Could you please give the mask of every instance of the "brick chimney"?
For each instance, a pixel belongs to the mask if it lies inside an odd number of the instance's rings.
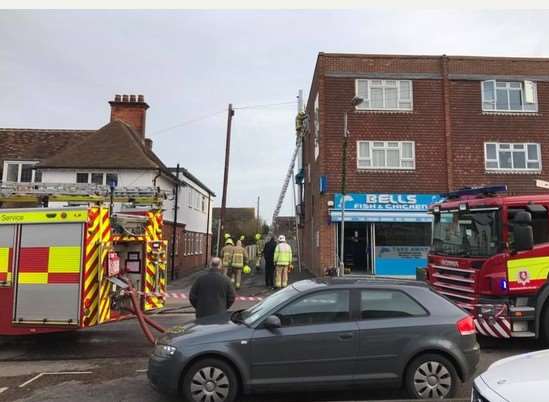
[[[108,101],[111,106],[111,122],[115,120],[119,120],[131,126],[139,135],[143,142],[145,138],[146,111],[150,106],[146,103],[145,103],[143,95],[115,95],[114,101]]]

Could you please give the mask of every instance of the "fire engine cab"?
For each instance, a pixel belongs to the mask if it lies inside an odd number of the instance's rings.
[[[509,196],[501,195],[508,190],[505,185],[479,188],[469,188],[444,194],[445,200],[430,207],[430,212],[434,216],[432,245],[428,258],[427,279],[436,290],[470,312],[474,317],[477,331],[482,335],[499,338],[522,337],[541,337],[549,344],[549,221],[548,217],[549,195]]]
[[[166,243],[162,233],[162,195],[153,188],[110,188],[106,186],[38,183],[26,184],[0,183],[0,307],[0,335],[19,335],[65,331],[91,327],[163,307],[166,282]],[[139,296],[137,308],[130,303],[128,293],[134,286]]]

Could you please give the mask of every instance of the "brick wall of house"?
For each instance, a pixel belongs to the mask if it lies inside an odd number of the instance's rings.
[[[532,193],[544,191],[535,187],[535,178],[549,179],[549,149],[549,59],[484,58],[466,57],[339,55],[321,53],[317,60],[306,110],[310,118],[309,130],[305,137],[303,149],[304,183],[304,217],[302,235],[304,264],[314,273],[320,275],[335,263],[335,230],[328,217],[328,202],[333,200],[333,194],[341,191],[341,160],[344,114],[348,109],[348,127],[350,134],[348,142],[346,192],[387,192],[438,193],[466,186],[501,183],[507,184],[512,193]],[[350,102],[354,95],[356,78],[411,79],[413,83],[413,112],[363,111],[351,110]],[[492,78],[512,80],[530,79],[537,83],[538,101],[538,113],[522,114],[483,113],[481,106],[481,81]],[[540,142],[543,171],[539,173],[506,174],[486,172],[484,165],[484,145],[486,141],[501,142]],[[356,140],[415,140],[415,169],[411,171],[358,171]],[[319,92],[320,118],[320,155],[316,161],[314,153],[314,99]],[[328,176],[328,193],[319,194],[320,175]],[[319,232],[319,247],[316,246],[316,232]]]
[[[180,224],[176,226],[176,252],[174,261],[176,278],[181,277],[199,268],[203,267],[209,262],[211,253],[212,243],[212,236],[202,233],[187,231],[184,225]],[[168,240],[168,275],[171,279],[171,260],[173,229],[173,223],[169,222],[165,222],[164,227],[164,235]]]

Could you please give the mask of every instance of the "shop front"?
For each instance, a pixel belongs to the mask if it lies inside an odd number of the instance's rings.
[[[427,212],[429,205],[440,200],[439,194],[429,194],[393,193],[386,194],[374,193],[350,193],[345,195],[344,259],[345,267],[350,269],[352,274],[371,274],[387,276],[415,277],[416,268],[426,266],[426,259],[430,244],[432,219]],[[333,206],[330,210],[330,219],[336,230],[336,255],[340,256],[340,240],[342,213],[342,198],[340,193],[335,193]]]

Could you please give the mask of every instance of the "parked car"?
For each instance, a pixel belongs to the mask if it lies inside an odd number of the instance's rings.
[[[182,393],[189,402],[233,402],[239,392],[289,391],[369,385],[404,386],[414,398],[448,398],[454,396],[459,381],[466,381],[474,371],[479,359],[479,350],[472,317],[421,282],[397,280],[340,278],[328,280],[304,280],[277,292],[251,308],[204,318],[175,329],[158,340],[149,362],[148,376],[154,388],[167,393]]]
[[[482,374],[474,379],[471,402],[545,402],[549,400],[547,393],[549,389],[549,376],[547,372],[549,365],[549,349],[535,352],[512,356],[498,361],[494,363]]]

